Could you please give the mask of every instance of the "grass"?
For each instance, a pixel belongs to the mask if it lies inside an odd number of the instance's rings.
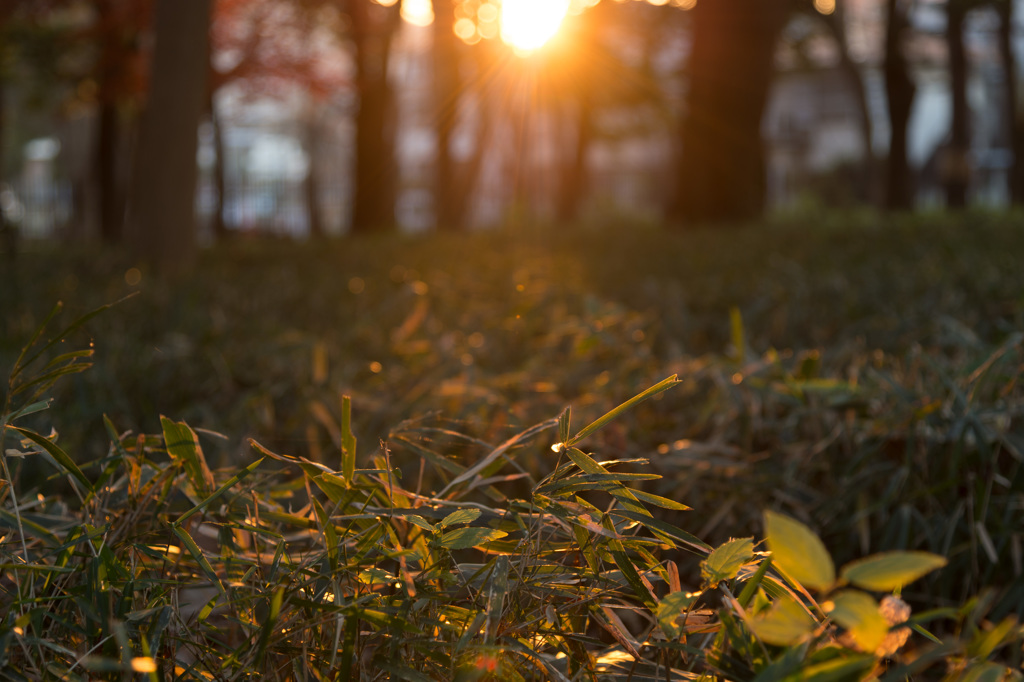
[[[11,678],[119,676],[154,665],[153,677],[240,679],[257,669],[276,679],[508,679],[674,679],[703,674],[736,679],[937,675],[946,668],[981,677],[1019,670],[1024,593],[1021,551],[1021,392],[1024,235],[1009,217],[980,216],[850,224],[787,224],[670,235],[650,229],[584,230],[351,240],[319,246],[246,242],[206,253],[194,278],[173,284],[124,279],[131,264],[111,253],[69,255],[36,245],[9,272],[1,350],[9,367],[55,299],[80,312],[138,292],[55,342],[39,359],[95,365],[48,388],[52,409],[18,415],[33,391],[16,389],[45,370],[30,364],[11,378],[6,441],[3,554],[7,597],[0,641]],[[897,588],[920,629],[897,654],[877,653],[892,624],[878,619],[878,601]],[[876,555],[890,582],[866,582],[854,561]],[[810,578],[785,550],[813,547]],[[627,401],[653,385],[667,389],[636,405]],[[917,567],[897,580],[888,561]]]

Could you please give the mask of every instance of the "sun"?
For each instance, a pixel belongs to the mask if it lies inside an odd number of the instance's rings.
[[[539,49],[557,33],[569,8],[570,0],[503,0],[501,8],[501,38],[518,51],[529,52]]]

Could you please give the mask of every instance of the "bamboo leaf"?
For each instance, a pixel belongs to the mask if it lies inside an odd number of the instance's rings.
[[[893,551],[878,554],[845,564],[841,572],[841,577],[850,583],[869,590],[890,592],[899,589],[933,571],[946,565],[947,561],[944,557],[926,552],[916,551]]]
[[[180,539],[206,575],[221,594],[225,594],[225,590],[215,571],[209,561],[189,533],[183,528],[175,524],[171,527],[176,536]]]
[[[41,447],[57,461],[65,470],[69,474],[79,481],[88,491],[92,491],[92,484],[77,465],[67,453],[55,443],[35,432],[25,428],[8,425],[7,428],[34,442]]]
[[[721,582],[733,579],[738,573],[740,568],[753,558],[753,543],[752,538],[731,540],[715,549],[701,564],[701,573],[705,589],[710,589],[715,587]]]
[[[479,546],[488,542],[502,538],[508,535],[506,532],[489,528],[475,527],[465,527],[446,532],[441,537],[439,543],[442,547],[452,550],[466,549]]]
[[[693,606],[700,594],[679,591],[670,593],[660,600],[656,612],[657,619],[662,631],[669,640],[676,640],[682,635],[686,613]]]
[[[207,494],[214,488],[215,482],[212,474],[206,462],[196,434],[185,422],[175,422],[164,416],[160,416],[166,448],[169,455],[176,461],[181,462],[189,479],[197,491],[202,494]]]
[[[815,621],[799,603],[787,596],[779,598],[767,613],[750,619],[749,625],[754,633],[763,641],[770,644],[780,646],[791,646],[797,644],[812,633],[816,626]]]
[[[889,630],[888,624],[880,612],[878,603],[868,594],[857,590],[843,590],[835,595],[825,608],[831,618],[847,630],[861,651],[872,653],[876,651],[884,639]]]
[[[569,447],[597,431],[626,412],[648,399],[670,388],[679,383],[677,375],[673,375],[621,404],[579,431],[576,435],[564,442],[565,446]]]
[[[835,582],[835,571],[834,564],[824,545],[818,537],[802,523],[777,513],[766,511],[765,522],[768,547],[772,553],[774,563],[790,576],[802,585],[809,588],[823,591],[832,587]]]
[[[481,514],[480,509],[469,508],[458,510],[449,514],[438,523],[438,527],[443,529],[451,525],[464,524],[470,523],[478,518]]]

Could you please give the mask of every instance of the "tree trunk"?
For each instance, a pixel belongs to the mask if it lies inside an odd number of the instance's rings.
[[[861,125],[862,185],[859,194],[861,199],[872,203],[876,201],[878,195],[873,181],[876,162],[873,145],[874,127],[867,96],[867,89],[862,75],[857,65],[851,57],[846,33],[843,3],[837,3],[834,13],[822,17],[838,45],[840,56],[840,66],[849,81],[851,90],[855,96]]]
[[[321,208],[320,210],[317,152],[320,146],[320,129],[315,111],[308,111],[304,123],[306,152],[308,159],[307,173],[303,183],[310,238],[320,240],[326,238]]]
[[[1005,117],[1007,129],[1007,139],[1013,158],[1008,174],[1008,195],[1012,205],[1024,205],[1024,118],[1018,110],[1017,64],[1013,50],[1012,38],[1014,0],[996,0],[994,4],[1000,19],[998,34],[998,46],[1004,81]]]
[[[575,139],[563,167],[557,207],[557,220],[564,224],[572,223],[579,219],[581,206],[587,189],[587,174],[586,159],[594,133],[592,103],[588,93],[583,93],[574,104],[576,108],[574,124],[575,130]]]
[[[949,0],[947,7],[947,21],[946,40],[948,49],[951,98],[951,125],[949,145],[941,156],[939,168],[945,191],[947,208],[961,209],[966,206],[970,172],[969,163],[970,141],[969,137],[970,115],[967,99],[968,68],[963,33],[968,5],[962,0]]]
[[[155,41],[148,97],[142,123],[131,200],[129,231],[130,244],[135,255],[156,268],[162,275],[173,275],[186,270],[194,260],[196,245],[196,217],[194,208],[197,173],[196,153],[198,127],[205,109],[211,0],[157,0],[155,11]]]
[[[227,195],[226,180],[226,151],[221,120],[217,112],[213,89],[208,89],[207,100],[207,113],[210,121],[214,154],[213,179],[216,193],[211,228],[213,237],[216,242],[222,242],[229,237],[225,216],[225,211]]]
[[[757,218],[762,214],[765,200],[765,165],[761,126],[774,68],[774,53],[778,35],[789,15],[790,3],[786,0],[701,0],[692,11],[692,45],[687,69],[688,91],[685,114],[681,123],[675,198],[669,218],[680,224],[735,222]]]
[[[400,20],[399,2],[387,7],[365,0],[353,0],[349,5],[359,106],[356,116],[354,186],[351,225],[352,232],[361,233],[392,229],[395,225],[395,206],[398,170],[395,155],[395,111],[393,90],[388,79],[389,55],[392,38]]]
[[[116,102],[110,98],[101,96],[99,107],[97,136],[94,160],[98,194],[99,223],[102,242],[107,245],[117,245],[123,240],[124,208],[120,196],[117,169],[118,155],[118,112]]]
[[[451,151],[451,141],[456,122],[462,85],[459,69],[459,38],[454,34],[455,9],[453,0],[434,0],[435,20],[433,26],[433,73],[434,121],[437,147],[435,160],[434,197],[436,226],[439,231],[462,231],[464,227],[457,214],[457,197],[460,189],[456,180],[456,164]]]
[[[901,0],[887,0],[887,19],[885,40],[884,71],[890,129],[890,142],[886,173],[885,207],[890,210],[908,210],[914,207],[914,184],[909,165],[907,145],[907,132],[915,91],[915,86],[903,48],[904,33],[910,29],[905,3]]]

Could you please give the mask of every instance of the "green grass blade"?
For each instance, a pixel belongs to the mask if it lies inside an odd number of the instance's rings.
[[[354,477],[356,458],[356,449],[357,441],[351,429],[351,397],[346,395],[342,397],[341,429],[342,449],[342,476],[351,484]]]

